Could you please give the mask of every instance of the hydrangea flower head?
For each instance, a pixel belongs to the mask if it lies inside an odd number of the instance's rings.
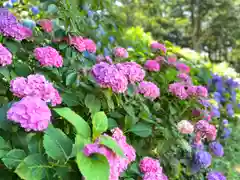
[[[229,128],[225,128],[224,127],[223,132],[221,136],[224,140],[225,139],[229,138],[229,137],[231,134],[231,130]]]
[[[190,76],[188,74],[184,73],[181,73],[176,76],[184,83],[188,85],[191,85],[192,84],[192,80]]]
[[[114,47],[113,53],[115,57],[124,58],[128,58],[128,53],[126,49],[121,47],[116,47],[115,49]]]
[[[171,64],[175,64],[177,61],[177,59],[175,55],[173,56],[174,55],[168,57],[168,63]]]
[[[169,92],[178,97],[178,98],[183,100],[187,98],[188,96],[187,91],[186,93],[185,87],[182,83],[176,82],[177,83],[170,84],[169,87]]]
[[[12,56],[11,52],[0,43],[0,66],[4,66],[8,65],[12,63]]]
[[[197,86],[189,85],[187,86],[185,86],[186,92],[188,95],[189,96],[197,96]]]
[[[209,145],[209,147],[212,153],[217,156],[220,157],[222,157],[224,154],[224,150],[222,145],[218,142],[211,142]]]
[[[135,62],[123,62],[125,63],[120,63],[116,64],[116,66],[121,73],[125,75],[130,83],[133,83],[143,81],[143,80],[145,76],[145,72],[141,66],[142,65],[140,65]]]
[[[151,49],[154,51],[160,50],[161,51],[165,54],[167,50],[164,44],[162,44],[158,42],[152,42],[151,45]]]
[[[206,98],[208,96],[208,92],[207,88],[206,88],[202,86],[197,86],[197,89],[196,90],[197,96]]]
[[[45,46],[47,47],[39,47],[34,50],[34,54],[35,58],[39,61],[42,66],[47,66],[51,67],[53,66],[59,68],[57,67],[62,67],[63,63],[63,59],[62,57],[57,50],[49,46]]]
[[[66,39],[69,44],[74,46],[79,52],[83,52],[86,51],[86,46],[84,42],[84,38],[80,36],[72,36],[74,37],[70,37],[69,39]]]
[[[90,39],[83,39],[83,42],[85,45],[86,50],[91,53],[95,53],[96,51],[96,45],[94,41]]]
[[[159,63],[164,61],[164,57],[162,56],[158,56],[154,59],[158,62],[159,62]]]
[[[192,165],[192,167],[194,171],[198,171],[202,168],[206,168],[210,166],[211,165],[212,157],[208,152],[204,151],[197,151],[194,155]]]
[[[47,19],[42,19],[38,22],[41,27],[44,31],[49,33],[53,31],[53,25],[51,20]]]
[[[34,131],[42,131],[46,129],[47,129],[48,125],[49,125],[51,116],[51,112],[46,103],[39,98],[37,97],[32,97],[28,96],[23,98],[18,102],[13,104],[11,108],[8,110],[7,114],[7,118],[10,120],[20,124],[20,126],[26,130],[27,131],[33,130]]]
[[[209,172],[207,175],[207,180],[227,180],[225,176],[220,172],[212,171],[213,172]]]
[[[190,71],[190,67],[183,63],[178,63],[176,66],[177,69],[182,73],[187,73],[187,75]]]
[[[127,89],[128,83],[127,79],[124,74],[119,71],[115,65],[110,65],[106,63],[102,62],[101,63],[94,65],[92,69],[92,74],[94,77],[97,83],[103,88],[112,88],[113,92],[120,93],[122,93],[126,91]]]
[[[144,66],[147,70],[152,71],[159,71],[160,69],[160,64],[155,60],[147,60]]]
[[[138,91],[139,93],[144,95],[144,97],[146,97],[152,100],[153,100],[160,96],[160,90],[154,83],[146,81],[141,81],[143,82],[140,82],[138,89]]]
[[[180,133],[185,134],[190,134],[194,131],[194,127],[189,121],[185,120],[181,120],[177,125],[177,128]]]
[[[152,172],[148,172],[144,174],[143,179],[144,180],[168,180],[167,176],[161,172],[154,173]]]
[[[205,137],[209,140],[212,141],[216,139],[217,131],[215,126],[211,124],[209,124],[209,122],[205,120],[202,120],[198,121],[195,125],[195,131],[200,133],[201,135],[201,136]]]
[[[161,167],[160,166],[159,160],[151,158],[152,157],[145,157],[140,161],[139,166],[142,173],[152,172],[156,173],[158,171],[162,171]]]

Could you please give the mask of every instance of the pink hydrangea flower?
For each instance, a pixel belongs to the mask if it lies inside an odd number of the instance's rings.
[[[97,83],[103,88],[112,88],[113,92],[120,93],[122,93],[126,91],[127,89],[128,83],[127,79],[124,74],[123,74],[117,69],[115,65],[112,65],[102,62],[98,64],[97,64],[92,67],[92,74],[94,77]]]
[[[184,73],[180,73],[180,75],[179,73],[177,77],[181,80],[181,81],[187,85],[191,85],[192,84],[192,80],[190,76],[189,75]]]
[[[34,54],[35,58],[39,61],[42,66],[46,66],[53,67],[51,66],[58,67],[62,67],[63,63],[63,59],[62,57],[57,50],[49,46],[45,46],[47,47],[39,47],[34,50]]]
[[[206,137],[208,140],[212,141],[216,139],[217,131],[215,126],[211,124],[209,124],[209,122],[205,120],[202,120],[198,121],[195,125],[195,131],[199,134],[204,138]]]
[[[69,44],[72,45],[80,52],[86,51],[86,46],[84,42],[84,38],[80,36],[74,36],[72,37],[68,38],[70,39],[66,39]]]
[[[207,88],[206,88],[203,86],[197,86],[197,89],[196,90],[197,96],[202,97],[208,97],[208,92]]]
[[[170,64],[174,64],[178,61],[177,60],[176,56],[169,56],[168,59],[168,63]]]
[[[155,51],[156,50],[160,50],[165,54],[167,50],[164,44],[163,44],[156,42],[152,42],[151,44],[151,48]]]
[[[160,56],[158,56],[154,59],[158,62],[159,62],[159,63],[164,61],[164,57]]]
[[[95,53],[96,51],[96,45],[93,40],[89,39],[83,39],[83,42],[85,45],[86,50],[91,53]]]
[[[159,71],[160,69],[160,64],[155,60],[147,60],[144,66],[147,70],[152,71]]]
[[[146,173],[145,173],[143,177],[143,180],[168,180],[167,176],[161,172],[154,173],[150,172]]]
[[[21,98],[27,96],[39,97],[40,98],[44,101],[47,102],[51,102],[52,106],[56,106],[57,104],[61,104],[62,99],[61,98],[58,92],[53,86],[52,84],[47,81],[43,75],[37,74],[33,74],[35,75],[30,75],[26,78],[22,77],[18,77],[10,82],[10,87],[11,93],[12,91],[14,95]]]
[[[48,125],[49,125],[51,116],[51,112],[46,103],[39,98],[37,97],[31,97],[27,96],[22,99],[18,102],[13,104],[11,108],[8,110],[7,114],[7,118],[10,120],[20,124],[20,126],[26,130],[27,131],[33,130],[34,131],[42,131],[46,129],[47,129]]]
[[[128,58],[128,53],[126,49],[121,47],[116,47],[113,51],[113,53],[115,57],[124,58]]]
[[[140,82],[138,89],[138,91],[139,93],[144,95],[144,97],[146,97],[152,100],[153,100],[160,96],[160,90],[154,83],[146,81],[141,81],[143,82]]]
[[[169,92],[181,99],[184,100],[184,99],[188,98],[188,95],[185,89],[185,86],[182,84],[178,82],[176,83],[170,84],[169,87]]]
[[[178,63],[176,66],[177,69],[182,73],[189,73],[190,71],[190,67],[183,63]]]
[[[150,157],[144,157],[140,162],[139,164],[140,170],[142,173],[153,172],[155,173],[159,171],[162,171],[162,168],[160,166],[159,160],[154,159]]]
[[[194,127],[190,122],[186,120],[184,120],[180,121],[177,125],[177,128],[180,133],[185,134],[190,134],[194,131]]]
[[[145,76],[145,72],[140,65],[135,62],[123,62],[125,63],[120,63],[116,64],[116,66],[120,72],[124,74],[127,78],[130,83],[132,83],[139,82],[143,80]]]
[[[53,25],[51,20],[47,19],[41,19],[39,22],[39,24],[42,28],[44,31],[49,33],[53,31]]]
[[[4,66],[8,65],[12,63],[12,56],[11,52],[0,43],[0,66]]]
[[[111,58],[109,57],[111,56],[105,56],[105,57],[102,55],[98,55],[96,58],[96,62],[98,63],[102,62],[106,62],[112,64],[113,63]]]
[[[197,96],[197,86],[190,85],[185,88],[187,88],[186,91],[189,97],[190,96]]]

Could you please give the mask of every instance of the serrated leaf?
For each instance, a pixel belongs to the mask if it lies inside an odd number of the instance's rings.
[[[100,136],[100,144],[104,145],[110,149],[118,155],[124,157],[124,155],[123,151],[117,143],[117,142],[112,139],[111,137],[107,136]]]
[[[92,118],[93,130],[93,137],[94,139],[98,137],[104,132],[107,130],[108,126],[108,119],[104,112],[98,112],[94,114]]]
[[[101,107],[101,103],[99,99],[95,96],[91,94],[87,94],[86,98],[85,99],[85,104],[88,109],[89,107],[89,109],[92,114],[97,112],[100,111]]]
[[[79,169],[83,175],[87,180],[107,180],[109,179],[110,169],[108,161],[105,156],[99,155],[94,155],[94,157],[89,157],[85,156],[83,152],[78,152],[76,161]]]
[[[147,137],[151,135],[152,133],[152,127],[150,125],[143,123],[139,122],[141,123],[138,123],[135,125],[130,129],[128,130],[131,132],[141,137]]]
[[[55,108],[54,111],[58,113],[58,114],[64,118],[73,125],[76,129],[77,133],[82,135],[82,136],[87,138],[90,137],[90,128],[88,124],[84,119],[69,108],[65,108],[67,107],[63,108]]]
[[[50,179],[50,176],[49,167],[52,167],[47,164],[47,160],[40,154],[32,154],[25,158],[18,166],[15,171],[15,172],[21,179],[28,180],[38,180],[46,178],[46,179]]]
[[[26,154],[23,150],[19,149],[13,149],[7,153],[2,159],[2,160],[6,167],[10,169],[15,168],[21,163],[26,156]]]
[[[66,134],[65,134],[59,129],[49,126],[47,130],[45,130],[43,140],[43,145],[47,155],[56,160],[63,161],[65,161],[64,162],[68,160],[71,154],[73,145],[71,139],[68,138]]]

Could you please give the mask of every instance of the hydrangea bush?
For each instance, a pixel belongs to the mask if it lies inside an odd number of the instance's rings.
[[[227,121],[219,122],[220,118],[233,118],[233,104],[226,104],[226,111],[215,117],[215,110],[223,109],[221,99],[214,104],[211,99],[216,93],[210,94],[213,90],[208,78],[202,75],[195,69],[176,58],[164,43],[153,42],[147,47],[148,51],[144,56],[139,57],[136,52],[123,47],[110,37],[108,46],[99,45],[97,34],[90,36],[89,32],[95,32],[96,28],[74,32],[73,24],[68,24],[66,19],[65,26],[54,26],[51,21],[40,23],[33,29],[21,25],[17,19],[6,9],[0,9],[1,18],[0,23],[1,42],[0,55],[1,92],[0,126],[1,162],[6,178],[37,179],[70,179],[103,180],[132,179],[155,180],[180,179],[199,180],[205,178],[212,180],[219,178],[224,179],[224,174],[213,169],[211,165],[214,158],[218,158],[224,155],[223,147],[220,143],[229,136],[230,130],[226,127]],[[92,17],[89,12],[81,15],[82,19],[88,19]],[[224,92],[222,88],[218,88],[217,92]]]

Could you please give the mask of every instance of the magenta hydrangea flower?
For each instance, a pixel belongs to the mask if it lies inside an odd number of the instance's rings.
[[[167,50],[164,44],[162,44],[158,42],[152,42],[151,45],[151,49],[155,51],[158,50],[160,50],[165,54]]]
[[[141,81],[143,82],[140,82],[138,89],[138,91],[139,93],[144,95],[144,97],[146,97],[152,100],[153,100],[159,97],[160,95],[160,90],[154,83],[146,81]]]
[[[174,65],[177,61],[177,60],[176,56],[169,56],[168,59],[168,63]]]
[[[147,60],[144,66],[147,70],[152,71],[159,71],[160,69],[160,64],[155,60]]]
[[[227,179],[221,172],[213,171],[211,173],[210,171],[207,175],[207,180],[227,180]]]
[[[35,75],[30,75],[26,78],[22,77],[18,77],[10,82],[10,87],[11,93],[12,91],[14,95],[21,98],[27,96],[39,97],[40,98],[44,101],[47,102],[51,102],[52,106],[56,106],[57,104],[61,104],[62,99],[61,98],[58,92],[53,86],[52,84],[47,81],[43,75],[37,74],[33,74]]]
[[[169,87],[169,92],[181,99],[183,100],[188,98],[188,93],[186,91],[185,87],[182,83],[176,82],[177,83],[170,84]]]
[[[186,91],[189,97],[190,96],[197,96],[197,86],[190,85],[186,87]]]
[[[42,131],[46,129],[47,129],[48,125],[49,125],[51,116],[51,112],[46,103],[39,98],[37,97],[32,97],[28,96],[23,98],[18,102],[13,104],[12,107],[8,110],[7,114],[7,118],[10,120],[20,124],[20,126],[26,130],[27,131],[32,131],[30,130],[37,131]]]
[[[206,97],[204,98],[208,97],[208,92],[207,88],[206,88],[202,86],[197,86],[197,89],[196,90],[197,96],[202,97]]]
[[[103,88],[110,88],[114,91],[112,92],[121,93],[122,93],[126,91],[127,89],[128,83],[127,79],[124,74],[123,74],[117,69],[115,65],[110,65],[106,63],[102,62],[98,64],[97,64],[92,67],[92,74],[94,77],[97,83]]]
[[[4,66],[8,65],[12,63],[12,56],[11,52],[0,43],[0,66]]]
[[[127,78],[130,83],[133,83],[143,81],[143,80],[145,76],[145,72],[142,68],[141,65],[140,65],[135,62],[123,62],[125,63],[120,63],[116,64],[116,66],[120,72],[124,74]]]
[[[83,39],[83,42],[85,45],[86,50],[91,53],[95,53],[96,51],[96,45],[94,41],[90,39]]]
[[[182,82],[187,85],[191,85],[192,84],[192,80],[190,76],[188,74],[184,73],[181,73],[176,76],[182,81],[180,82]]]
[[[113,53],[115,57],[124,58],[128,58],[128,53],[126,49],[121,47],[116,47],[115,49],[114,47]]]
[[[47,19],[40,19],[42,20],[38,20],[40,21],[38,22],[41,27],[44,31],[49,33],[53,31],[53,25],[51,20]]]
[[[176,67],[181,73],[189,73],[190,71],[190,67],[183,63],[178,63],[177,62]]]
[[[62,67],[63,63],[63,59],[62,57],[57,50],[49,46],[45,46],[47,47],[41,47],[35,48],[34,53],[35,58],[39,61],[42,66],[47,66],[51,67],[53,66],[59,68],[57,67]]]
[[[152,157],[145,157],[140,161],[139,166],[142,173],[152,172],[156,173],[158,171],[162,171],[161,167],[160,166],[159,160],[151,158]]]
[[[80,52],[86,51],[86,46],[84,42],[84,38],[80,36],[74,36],[72,37],[68,38],[70,39],[66,39],[69,44],[72,45]]]

